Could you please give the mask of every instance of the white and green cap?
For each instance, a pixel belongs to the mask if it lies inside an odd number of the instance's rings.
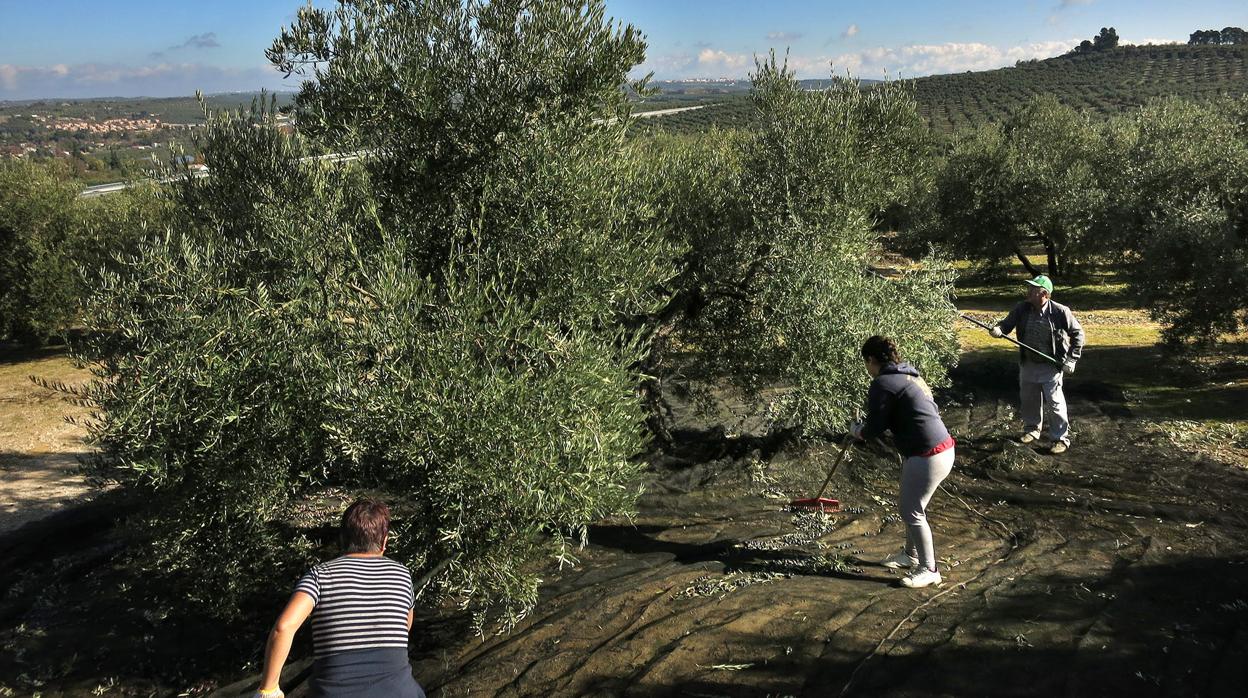
[[[1032,279],[1025,280],[1026,284],[1044,289],[1046,291],[1051,295],[1053,292],[1053,285],[1050,279],[1044,275],[1038,275]]]

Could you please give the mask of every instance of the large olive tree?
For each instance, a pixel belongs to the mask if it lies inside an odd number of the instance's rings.
[[[622,150],[629,116],[621,86],[645,49],[638,32],[605,20],[602,2],[344,2],[329,10],[305,7],[269,53],[275,64],[309,76],[296,102],[297,135],[283,134],[262,104],[250,113],[213,115],[197,143],[213,176],[183,179],[174,190],[177,224],[100,279],[90,310],[96,331],[82,353],[99,371],[89,396],[102,408],[93,433],[102,450],[93,472],[149,498],[139,522],[152,541],[136,559],[176,582],[170,588],[227,615],[275,580],[248,573],[259,566],[290,576],[313,555],[303,539],[337,513],[308,508],[330,488],[382,494],[400,513],[391,550],[419,572],[434,572],[437,588],[465,601],[501,601],[509,619],[535,602],[534,558],[549,554],[565,561],[590,520],[627,511],[635,500],[643,441],[642,410],[637,398],[640,325],[629,320],[651,313],[676,255],[634,182],[637,162]],[[352,158],[320,158],[325,152],[354,154]]]
[[[1046,251],[1049,275],[1060,275],[1068,258],[1085,256],[1099,247],[1089,232],[1105,200],[1096,168],[1100,140],[1096,129],[1088,118],[1047,95],[1033,99],[1003,123],[986,124],[958,139],[945,159],[934,196],[937,221],[925,229],[952,252],[966,258],[995,262],[1015,255],[1033,273],[1038,273],[1024,254],[1024,248],[1037,243]]]
[[[1238,288],[1248,272],[1248,140],[1248,98],[1224,99],[1201,103],[1173,98],[1153,101],[1138,110],[1107,122],[1100,178],[1108,194],[1107,204],[1095,225],[1097,237],[1112,243],[1105,250],[1133,270],[1129,282],[1140,303],[1167,325],[1163,335],[1172,344],[1210,341],[1222,333],[1235,333],[1246,325],[1248,306]]]
[[[953,277],[947,265],[934,258],[914,266],[881,263],[881,222],[888,212],[909,205],[918,180],[925,178],[930,135],[905,84],[889,84],[862,91],[853,80],[835,80],[827,90],[807,91],[800,86],[789,69],[772,57],[758,64],[753,80],[757,130],[728,137],[715,134],[699,143],[686,144],[666,160],[659,209],[682,223],[687,249],[669,308],[678,306],[673,333],[698,350],[690,363],[704,375],[729,380],[751,392],[773,387],[770,399],[757,405],[779,426],[815,433],[837,431],[854,415],[868,380],[857,351],[867,336],[878,333],[897,337],[905,353],[938,384],[956,355],[949,296]]]

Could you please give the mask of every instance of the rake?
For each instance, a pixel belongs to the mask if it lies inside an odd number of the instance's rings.
[[[789,507],[814,509],[824,513],[838,512],[840,508],[840,500],[822,497],[832,478],[848,451],[853,440],[852,436],[847,435],[840,451],[821,487],[816,497],[812,498],[792,500]]]

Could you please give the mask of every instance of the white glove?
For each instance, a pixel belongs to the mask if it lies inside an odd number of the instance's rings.
[[[849,432],[852,437],[857,440],[863,440],[861,433],[863,430],[864,426],[862,422],[856,422],[851,425]]]
[[[1005,335],[999,327],[999,326],[993,325],[989,331],[990,336],[994,338],[1001,338]]]
[[[1068,375],[1073,374],[1075,370],[1076,362],[1074,359],[1068,359],[1061,365],[1061,370],[1064,374]]]
[[[285,698],[285,693],[278,687],[267,691],[259,689],[253,694],[252,698]]]

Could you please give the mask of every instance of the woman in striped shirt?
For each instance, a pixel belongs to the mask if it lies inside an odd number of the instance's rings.
[[[353,503],[343,515],[341,533],[344,555],[315,566],[300,579],[290,600],[272,630],[267,644],[265,667],[256,698],[282,698],[278,681],[296,630],[311,616],[315,658],[309,686],[311,696],[367,698],[424,698],[424,692],[413,677],[407,653],[408,637],[413,618],[414,594],[410,571],[401,563],[384,557],[390,519],[388,506],[378,500],[366,499]]]

